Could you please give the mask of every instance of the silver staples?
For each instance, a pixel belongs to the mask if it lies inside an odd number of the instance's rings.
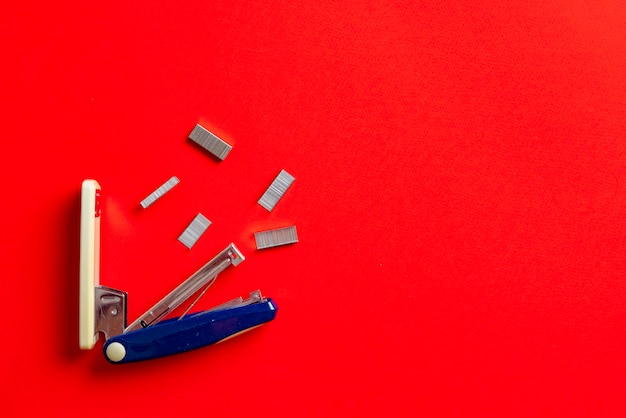
[[[145,209],[151,205],[168,192],[180,182],[176,176],[173,176],[156,190],[140,202],[141,206]]]
[[[228,154],[232,150],[232,146],[227,143],[203,127],[199,124],[197,124],[188,137],[191,140],[209,152],[220,160],[224,160]]]
[[[198,214],[181,235],[178,240],[189,249],[193,247],[199,238],[203,235],[207,228],[211,225],[211,221],[209,220],[200,213]]]
[[[283,169],[278,175],[259,200],[257,203],[269,211],[272,211],[275,206],[296,178]]]
[[[257,250],[275,247],[294,243],[298,242],[298,238],[296,228],[295,226],[286,227],[254,233],[257,249]]]

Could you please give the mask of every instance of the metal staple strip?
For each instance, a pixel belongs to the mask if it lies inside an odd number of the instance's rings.
[[[211,225],[211,221],[210,221],[199,212],[194,219],[180,236],[178,240],[189,249],[193,247],[199,238],[203,235],[207,228]]]
[[[193,141],[220,160],[224,160],[228,154],[232,150],[232,146],[227,143],[203,127],[199,124],[197,124],[188,137]]]
[[[266,210],[271,211],[291,185],[296,178],[283,169],[278,175],[259,200],[258,204],[265,208]]]
[[[169,191],[181,181],[175,176],[173,176],[156,190],[140,202],[141,206],[145,209],[151,205]]]
[[[257,250],[295,243],[298,242],[298,238],[295,225],[287,227],[270,230],[254,233],[257,249]]]

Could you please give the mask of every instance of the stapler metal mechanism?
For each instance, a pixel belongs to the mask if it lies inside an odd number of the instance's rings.
[[[225,340],[274,319],[277,309],[272,299],[263,297],[258,289],[245,298],[240,297],[205,311],[190,313],[191,308],[213,283],[220,272],[231,266],[236,266],[246,259],[232,243],[131,324],[127,326],[127,292],[99,285],[99,252],[101,211],[100,206],[100,185],[94,180],[85,180],[82,185],[81,198],[80,265],[80,291],[79,344],[81,349],[92,349],[102,332],[106,339],[103,348],[106,359],[113,363],[124,363],[150,359],[188,351]],[[165,319],[169,314],[195,294],[199,294],[180,317]]]

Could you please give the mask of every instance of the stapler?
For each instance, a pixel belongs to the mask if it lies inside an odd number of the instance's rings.
[[[191,308],[214,282],[220,272],[231,266],[238,266],[245,259],[233,242],[131,324],[127,326],[127,294],[123,291],[99,285],[100,245],[100,225],[102,214],[100,203],[100,186],[96,180],[86,180],[82,183],[81,200],[80,254],[79,347],[85,350],[94,348],[101,332],[105,337],[103,348],[105,357],[109,362],[118,364],[150,359],[188,351],[228,339],[270,321],[275,318],[277,307],[271,299],[263,296],[259,290],[254,291],[246,298],[240,297],[205,311],[190,313]],[[180,317],[166,319],[168,314],[196,294],[198,295]]]

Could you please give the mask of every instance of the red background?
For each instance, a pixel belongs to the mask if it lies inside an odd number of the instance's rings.
[[[8,0],[0,16],[3,61],[0,80],[2,281],[1,360],[3,387],[0,398],[4,416],[249,416],[622,417],[626,414],[625,298],[626,190],[626,7],[619,1],[562,0],[513,2],[466,1],[380,2],[263,2],[238,5],[226,1],[96,2],[59,1],[37,4]],[[130,322],[233,240],[248,259],[222,275],[201,302],[208,307],[259,288],[279,304],[277,320],[228,342],[178,356],[122,366],[108,365],[99,349],[78,351],[78,283],[79,189],[83,178],[96,178],[103,187],[102,284],[128,291]],[[186,136],[199,121],[235,145],[227,160],[218,163],[188,142]],[[257,230],[296,224],[301,242],[292,246],[256,252],[252,234]],[[281,167],[297,177],[295,183],[271,214],[255,203]],[[199,211],[214,223],[191,251],[175,239]],[[148,210],[139,209],[139,201],[174,174],[182,183]]]

